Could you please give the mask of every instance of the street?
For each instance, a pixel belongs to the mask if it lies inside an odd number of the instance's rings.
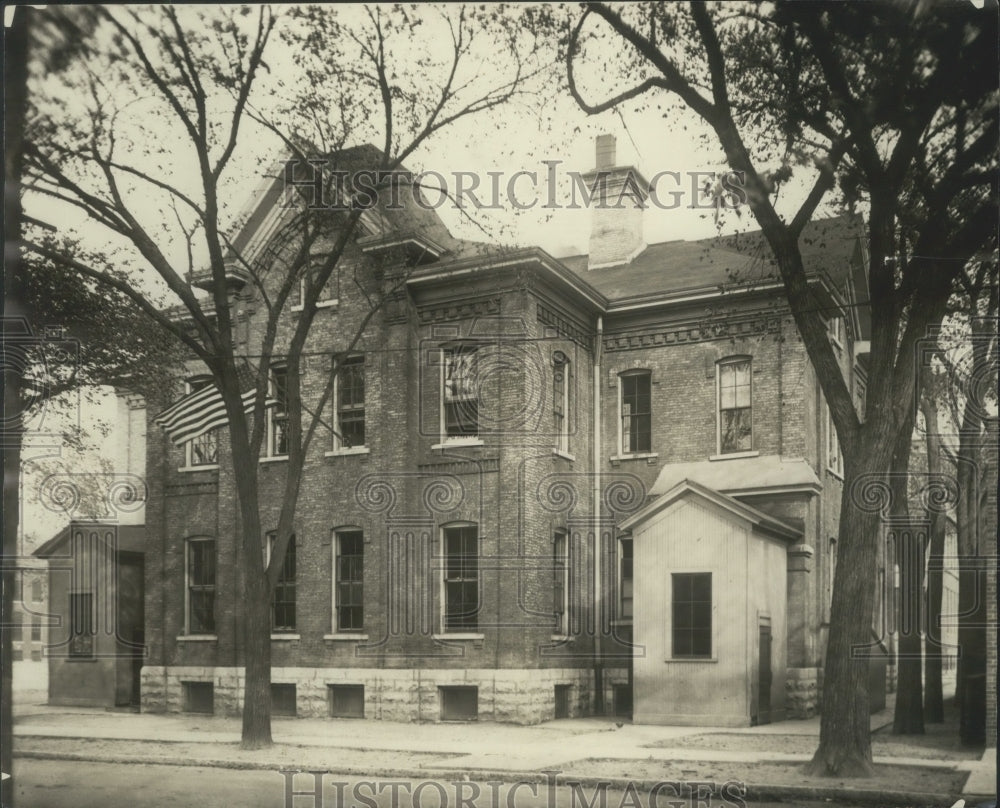
[[[676,808],[744,805],[739,799],[726,799],[726,794],[707,796],[703,789],[701,799],[678,799],[674,792],[662,791],[651,802],[649,792],[607,791],[604,800],[594,788],[560,786],[552,796],[544,785],[482,783],[422,780],[367,780],[357,777],[323,774],[323,797],[307,795],[287,799],[285,775],[273,770],[263,771],[168,765],[120,764],[57,760],[15,759],[17,808],[114,808],[118,806],[218,808],[409,808],[414,805],[429,808],[582,808],[649,808]],[[309,774],[296,776],[293,787],[297,791],[311,791],[314,780]],[[850,803],[818,802],[795,802],[799,808],[836,808]],[[788,802],[753,802],[751,808],[788,808]]]

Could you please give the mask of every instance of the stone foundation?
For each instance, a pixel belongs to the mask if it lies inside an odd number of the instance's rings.
[[[589,714],[591,707],[593,672],[586,669],[531,669],[407,670],[343,668],[275,668],[271,675],[272,683],[296,684],[296,716],[313,718],[330,716],[329,685],[364,685],[365,718],[398,721],[441,721],[441,700],[438,688],[444,686],[476,686],[478,690],[478,719],[529,725],[555,718],[555,685],[570,686],[568,705],[570,718]],[[245,680],[243,669],[230,667],[147,667],[142,668],[142,712],[173,713],[185,711],[184,682],[211,682],[213,686],[214,713],[218,715],[240,715]]]
[[[785,713],[787,718],[794,719],[804,719],[813,717],[818,713],[822,672],[821,668],[788,668],[786,672],[785,691]]]

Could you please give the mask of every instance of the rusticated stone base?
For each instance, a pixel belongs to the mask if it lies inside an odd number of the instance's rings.
[[[818,668],[788,668],[786,672],[785,691],[786,717],[793,719],[804,719],[813,717],[818,713],[822,675],[822,670]]]
[[[296,714],[300,717],[330,717],[329,685],[364,685],[364,713],[366,718],[397,721],[441,721],[441,686],[476,686],[478,690],[478,719],[523,724],[537,723],[555,718],[555,686],[569,685],[568,702],[569,718],[589,714],[592,703],[593,672],[585,669],[531,669],[405,670],[342,668],[272,668],[272,682],[296,685]],[[185,701],[185,682],[212,682],[214,711],[218,715],[239,715],[242,705],[245,678],[243,668],[179,666],[159,667],[147,666],[142,669],[142,712],[181,712],[189,708]]]

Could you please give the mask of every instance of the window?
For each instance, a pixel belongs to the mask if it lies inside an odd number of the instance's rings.
[[[633,542],[630,537],[620,539],[619,544],[619,619],[631,621],[633,617]]]
[[[214,687],[212,682],[197,682],[189,681],[183,683],[184,704],[183,708],[185,712],[212,714],[214,710]]]
[[[710,658],[712,651],[712,592],[711,573],[673,573],[672,578],[672,614],[673,656],[680,658]]]
[[[855,395],[858,414],[859,418],[863,421],[864,420],[866,405],[866,385],[861,379],[856,376],[855,379]]]
[[[70,593],[69,600],[70,636],[69,655],[72,658],[92,658],[94,654],[94,631],[93,598],[92,593]]]
[[[13,642],[21,642],[23,639],[23,628],[20,614],[17,614],[12,617],[17,622],[13,622],[10,626],[11,636]]]
[[[439,690],[441,709],[441,721],[461,721],[476,720],[478,716],[478,688],[474,686],[440,686]]]
[[[282,457],[288,455],[288,388],[287,369],[283,367],[273,367],[271,373],[272,395],[277,403],[268,409],[268,457]]]
[[[338,305],[339,271],[339,265],[334,270],[320,294],[316,304],[316,308],[326,308]],[[294,302],[291,309],[294,312],[303,311],[306,285],[306,278],[300,278],[297,297],[293,298]],[[314,255],[309,258],[317,269],[319,263],[327,257],[320,255]]]
[[[218,462],[218,430],[212,430],[185,443],[185,467],[190,468],[208,466],[216,466]],[[189,380],[186,384],[188,394],[201,390],[214,383],[210,377],[205,376]]]
[[[270,689],[272,714],[278,716],[296,716],[297,712],[296,705],[296,685],[289,683],[272,683]]]
[[[335,532],[336,561],[335,580],[335,626],[337,631],[348,632],[363,630],[364,622],[363,597],[363,568],[364,552],[363,533],[359,530],[343,530]]]
[[[214,539],[192,539],[187,542],[187,634],[206,634],[210,635],[215,633],[215,617],[214,613],[216,573],[216,545]]]
[[[276,632],[294,632],[296,627],[296,542],[295,535],[291,534],[272,598],[272,629]],[[270,564],[270,555],[278,535],[273,532],[268,534],[268,550],[267,559]]]
[[[648,371],[627,372],[620,375],[621,451],[625,454],[651,451],[651,375]]]
[[[366,442],[365,427],[365,363],[363,355],[345,358],[338,368],[335,393],[336,409],[336,421],[335,450],[364,446]]]
[[[827,458],[827,467],[839,475],[843,476],[843,463],[838,439],[835,427],[829,407],[826,407]]]
[[[751,368],[751,360],[747,358],[724,360],[717,365],[718,402],[719,410],[718,425],[719,441],[718,450],[720,454],[748,451],[752,448]]]
[[[40,642],[42,638],[42,628],[40,620],[37,618],[33,618],[31,624],[31,640],[34,642]]]
[[[834,316],[829,319],[827,323],[828,329],[828,333],[832,342],[838,347],[842,347],[844,343],[844,318],[839,316]]]
[[[43,601],[43,585],[41,580],[36,578],[31,583],[31,600],[36,603]]]
[[[476,351],[475,346],[461,346],[443,350],[442,433],[445,438],[462,438],[477,437],[479,432],[479,398],[475,374]]]
[[[568,536],[564,531],[555,532],[553,544],[553,604],[555,619],[555,632],[564,636],[569,633],[569,563]]]
[[[569,453],[569,443],[570,381],[570,362],[564,353],[557,351],[553,357],[553,393],[552,391],[554,433],[556,438],[556,450]]]
[[[348,718],[364,718],[364,685],[328,685],[330,713],[331,717]]]
[[[444,580],[444,632],[476,631],[478,627],[479,593],[478,570],[478,531],[474,525],[444,528],[445,561]]]

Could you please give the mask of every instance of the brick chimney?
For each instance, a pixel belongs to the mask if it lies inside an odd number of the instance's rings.
[[[643,233],[643,212],[649,189],[649,182],[633,167],[616,166],[616,138],[606,134],[596,137],[596,165],[594,170],[583,175],[591,194],[591,231],[589,243],[588,270],[627,264],[646,248]]]

